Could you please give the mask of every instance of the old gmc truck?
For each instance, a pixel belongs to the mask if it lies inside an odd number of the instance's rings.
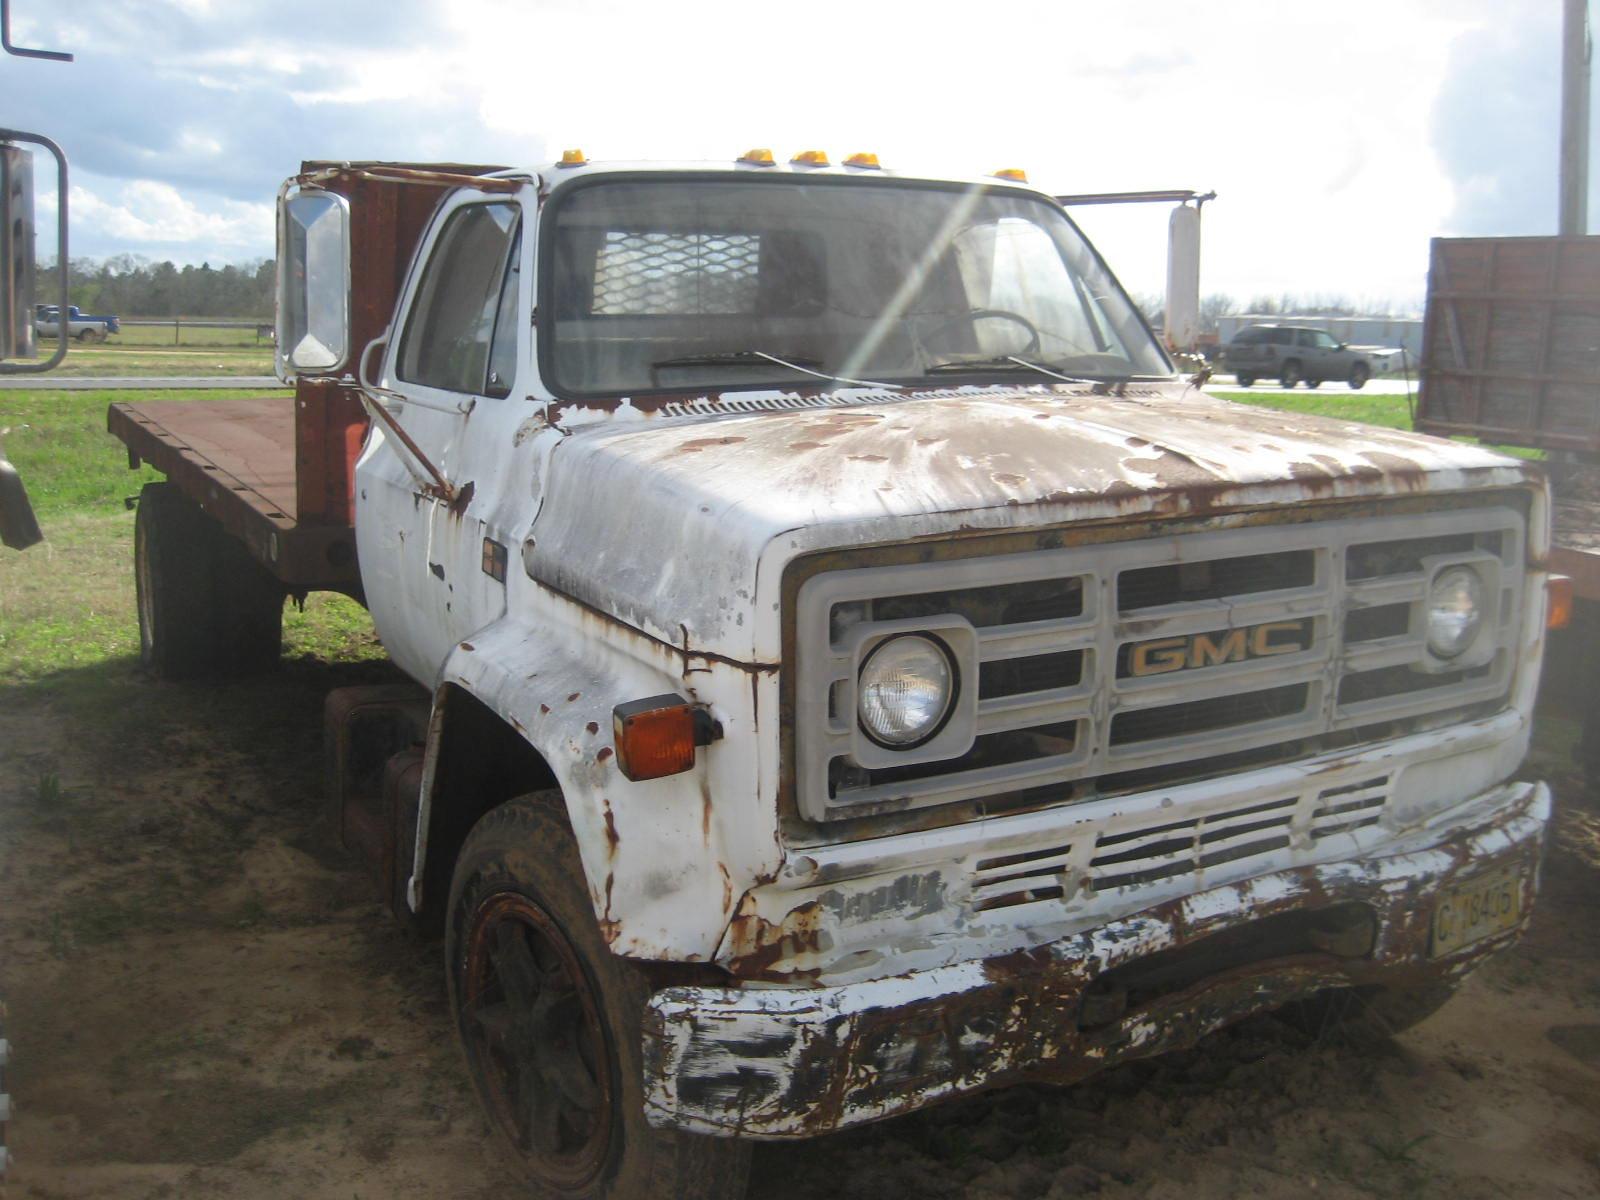
[[[406,683],[329,696],[327,770],[334,817],[399,917],[441,923],[455,1024],[492,1127],[535,1182],[556,1195],[625,1197],[738,1195],[750,1140],[810,1137],[1016,1080],[1071,1080],[1284,1005],[1398,1029],[1424,1017],[1529,920],[1551,797],[1520,778],[1550,604],[1547,492],[1532,467],[1470,444],[1234,406],[1179,378],[1126,294],[1060,207],[1012,172],[976,181],[899,177],[872,158],[754,152],[718,165],[599,164],[575,152],[537,169],[309,162],[281,193],[279,355],[293,398],[112,406],[111,429],[168,479],[145,488],[136,517],[138,612],[147,660],[170,676],[261,668],[277,657],[283,597],[329,588],[362,598]]]

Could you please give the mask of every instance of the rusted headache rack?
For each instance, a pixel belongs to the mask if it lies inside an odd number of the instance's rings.
[[[1432,243],[1416,427],[1443,436],[1467,435],[1495,444],[1528,447],[1554,452],[1551,470],[1556,490],[1554,570],[1573,577],[1579,596],[1600,601],[1600,421],[1600,236],[1504,238],[1439,238]]]
[[[417,243],[443,189],[474,181],[503,168],[477,165],[305,162],[300,180],[346,196],[350,206],[351,356],[336,368],[337,378],[298,378],[294,393],[220,402],[115,403],[109,407],[107,428],[127,446],[131,467],[147,462],[202,507],[295,594],[326,589],[361,596],[353,530],[352,474],[369,423],[355,382],[357,355],[387,327]]]

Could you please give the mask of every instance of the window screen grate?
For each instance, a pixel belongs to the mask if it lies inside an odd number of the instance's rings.
[[[756,308],[761,238],[753,234],[733,234],[608,231],[596,257],[591,312],[595,315],[727,315],[753,312]]]

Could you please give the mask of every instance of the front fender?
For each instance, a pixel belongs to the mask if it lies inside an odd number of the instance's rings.
[[[751,674],[733,664],[692,665],[681,652],[579,606],[555,599],[566,620],[548,622],[508,616],[453,647],[439,674],[424,773],[410,901],[419,908],[430,820],[435,807],[451,799],[433,794],[445,695],[453,687],[468,692],[518,732],[543,758],[561,787],[599,927],[616,954],[668,961],[710,961],[732,917],[737,899],[751,886],[774,875],[780,864],[774,799],[761,802]],[[627,780],[617,766],[611,712],[618,703],[673,692],[709,706],[725,737],[699,751],[694,769],[676,776],[638,783]]]

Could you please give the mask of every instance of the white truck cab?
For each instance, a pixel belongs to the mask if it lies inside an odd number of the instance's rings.
[[[331,774],[351,840],[376,845],[396,908],[442,916],[457,1025],[492,1124],[537,1181],[561,1195],[736,1195],[749,1139],[808,1137],[1012,1080],[1078,1078],[1111,1063],[1181,1045],[1252,1012],[1340,996],[1394,1028],[1421,1018],[1528,920],[1550,796],[1515,774],[1527,746],[1546,619],[1547,494],[1524,464],[1471,445],[1228,404],[1179,377],[1124,291],[1060,206],[1019,179],[911,179],[857,158],[752,153],[725,164],[594,164],[577,154],[523,172],[328,165],[291,180],[283,199],[281,356],[306,398],[358,393],[371,416],[352,479],[359,590],[394,661],[419,687],[330,699]],[[382,200],[403,218],[422,193],[432,207],[391,307],[369,270]],[[379,802],[358,799],[373,770],[385,774]]]

